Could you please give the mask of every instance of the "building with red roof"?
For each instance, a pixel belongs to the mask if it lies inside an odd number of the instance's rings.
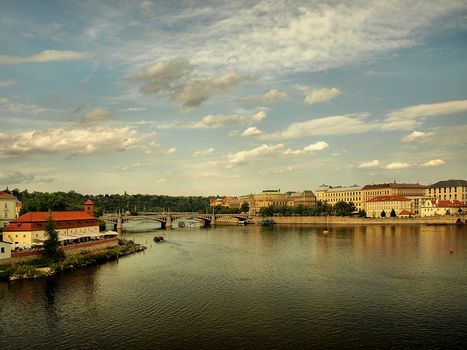
[[[377,196],[371,199],[367,200],[366,205],[366,212],[368,217],[381,217],[383,210],[388,218],[393,209],[398,217],[402,211],[403,212],[406,211],[412,213],[413,204],[411,199],[407,197],[399,195],[386,195],[382,196]]]
[[[49,212],[29,212],[11,221],[3,231],[3,241],[13,243],[14,247],[28,248],[36,244],[40,245],[46,238],[45,230],[47,225]],[[55,224],[55,228],[58,233],[61,240],[82,235],[95,235],[99,234],[99,221],[91,214],[85,211],[65,211],[63,212],[51,212],[52,218]]]
[[[421,207],[420,213],[422,217],[430,216],[447,215],[451,215],[456,214],[460,212],[467,212],[467,206],[464,202],[457,200],[443,200],[436,198],[431,198],[423,200]]]

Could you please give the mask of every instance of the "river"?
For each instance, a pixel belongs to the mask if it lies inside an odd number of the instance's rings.
[[[146,251],[103,265],[65,273],[48,279],[0,283],[0,349],[303,349],[307,348],[328,349],[464,349],[467,337],[467,228],[451,226],[380,226],[328,227],[329,235],[323,236],[323,226],[286,226],[262,227],[252,226],[219,226],[215,228],[180,228],[164,231],[126,233],[126,237],[148,246]],[[153,236],[164,234],[166,242],[157,244],[152,241]]]

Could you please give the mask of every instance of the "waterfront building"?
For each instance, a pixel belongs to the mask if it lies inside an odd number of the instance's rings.
[[[326,202],[329,204],[334,205],[339,202],[346,202],[348,203],[353,202],[357,210],[358,210],[363,208],[361,191],[363,187],[355,185],[346,187],[339,186],[335,186],[321,185],[316,192],[316,196],[318,201]]]
[[[210,199],[210,206],[213,207],[219,206],[223,207],[234,208],[239,208],[241,204],[238,198],[239,197],[231,196],[226,196],[222,197],[218,196]]]
[[[447,215],[451,215],[456,214],[460,212],[467,212],[467,205],[460,201],[455,199],[453,200],[442,200],[438,198],[431,199],[425,199],[421,201],[420,210],[420,216],[425,217],[430,216]]]
[[[48,219],[49,212],[29,212],[11,221],[3,231],[3,241],[12,243],[14,248],[29,248],[35,245],[41,245],[47,237],[45,231]],[[99,221],[89,212],[94,211],[93,204],[85,206],[85,211],[77,211],[51,212],[53,221],[55,222],[55,228],[58,233],[60,240],[66,244],[67,240],[74,241],[78,237],[82,235],[90,236],[99,234]]]
[[[425,197],[425,192],[428,186],[421,185],[417,183],[413,184],[409,183],[395,183],[391,183],[377,184],[367,185],[362,188],[362,199],[364,208],[368,213],[368,207],[367,203],[372,199],[376,197],[385,196],[401,196],[409,198],[411,202],[412,211],[414,215],[419,215],[419,203],[421,199]]]
[[[288,201],[287,206],[289,206],[296,207],[300,205],[305,206],[316,206],[316,197],[312,191],[310,190],[305,190],[301,192],[292,192],[288,193]]]
[[[19,202],[15,196],[7,192],[0,192],[0,229],[6,227],[10,221],[15,219],[19,213],[21,206],[18,208],[17,203]]]
[[[255,214],[259,212],[261,208],[271,206],[287,206],[289,194],[285,193],[281,193],[279,188],[278,190],[263,190],[261,193],[253,195],[253,200],[250,206],[250,213]]]
[[[387,195],[383,196],[377,196],[368,200],[365,204],[366,204],[366,209],[367,217],[381,217],[381,214],[384,210],[386,217],[390,217],[391,211],[394,210],[397,216],[410,216],[414,214],[413,205],[412,200],[408,197],[397,195]]]
[[[443,200],[455,200],[467,203],[467,180],[456,180],[452,179],[450,180],[440,181],[436,183],[431,185],[427,188],[425,193],[426,197],[435,198]]]
[[[5,259],[7,259],[11,257],[12,244],[8,242],[4,242],[0,240],[0,260]]]

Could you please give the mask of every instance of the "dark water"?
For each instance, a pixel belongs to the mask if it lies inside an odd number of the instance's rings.
[[[148,246],[147,252],[123,258],[118,262],[85,269],[44,280],[0,283],[0,349],[274,349],[352,349],[462,349],[467,343],[467,229],[454,227],[333,227],[328,238],[321,235],[323,227],[281,227],[265,228],[248,226],[244,227],[220,227],[213,229],[177,229],[157,232],[166,236],[167,242],[157,245],[151,241],[154,233],[132,233],[127,236]]]

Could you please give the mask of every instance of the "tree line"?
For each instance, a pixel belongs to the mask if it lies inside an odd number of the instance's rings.
[[[30,192],[26,189],[21,191],[18,189],[11,190],[7,189],[5,191],[14,195],[22,202],[22,209],[20,215],[30,211],[68,211],[83,210],[83,202],[88,199],[92,200],[95,205],[95,212],[96,216],[101,216],[104,212],[109,213],[119,211],[128,211],[132,213],[145,211],[150,212],[170,211],[175,212],[210,212],[209,205],[210,197],[198,196],[178,196],[138,194],[102,194],[96,195],[82,194],[74,191],[64,192]]]

